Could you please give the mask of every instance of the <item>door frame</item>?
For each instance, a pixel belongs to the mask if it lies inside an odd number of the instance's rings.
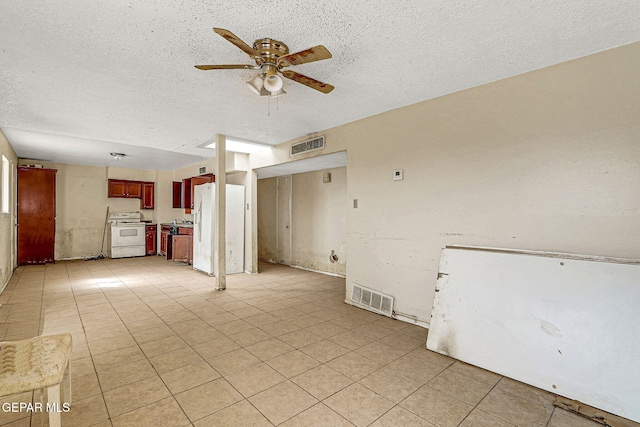
[[[283,264],[288,265],[292,265],[292,248],[293,244],[291,227],[292,219],[292,175],[286,175],[277,177],[276,194],[276,223],[277,229],[276,238],[277,262]]]

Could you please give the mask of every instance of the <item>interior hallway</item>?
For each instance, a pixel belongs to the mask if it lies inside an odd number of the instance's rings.
[[[71,412],[62,414],[62,426],[298,426],[492,426],[593,427],[602,425],[553,407],[552,394],[426,350],[427,330],[344,304],[344,279],[277,265],[260,263],[260,275],[228,275],[227,291],[213,292],[212,279],[184,264],[168,262],[159,256],[128,259],[60,262],[43,266],[18,267],[0,299],[0,340],[14,340],[67,331],[73,333]],[[0,412],[0,426],[40,426],[41,414]],[[31,401],[32,393],[0,399],[6,401]]]

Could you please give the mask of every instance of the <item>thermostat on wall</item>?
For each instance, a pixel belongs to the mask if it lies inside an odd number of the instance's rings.
[[[403,180],[403,170],[401,169],[397,170],[394,170],[393,173],[393,179],[394,181]]]

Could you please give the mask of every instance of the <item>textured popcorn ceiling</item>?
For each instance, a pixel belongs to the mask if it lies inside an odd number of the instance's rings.
[[[637,0],[491,1],[410,0],[377,2],[358,0],[330,1],[108,0],[86,1],[82,0],[32,1],[0,2],[0,125],[19,156],[90,165],[110,164],[109,151],[131,153],[118,166],[146,168],[175,169],[214,155],[213,151],[197,147],[217,134],[274,144],[406,105],[558,63],[640,40],[640,4]],[[212,31],[214,26],[228,29],[250,45],[258,38],[270,37],[285,42],[293,53],[321,43],[333,53],[332,59],[291,68],[337,87],[327,96],[285,78],[286,95],[276,101],[254,96],[243,83],[256,73],[250,70],[199,71],[194,64],[250,63],[247,55]]]

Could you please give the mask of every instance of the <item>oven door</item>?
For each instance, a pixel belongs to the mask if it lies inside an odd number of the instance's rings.
[[[145,245],[145,223],[139,224],[123,224],[113,225],[111,228],[111,247],[136,246]]]
[[[109,236],[109,257],[114,258],[133,257],[146,255],[145,234],[146,229],[144,223],[129,224],[125,223],[123,224],[112,224]]]

